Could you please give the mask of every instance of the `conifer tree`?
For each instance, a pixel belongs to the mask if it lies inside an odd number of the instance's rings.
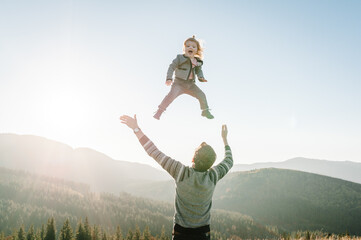
[[[151,234],[149,228],[149,226],[146,226],[143,232],[143,240],[150,240],[151,238]]]
[[[41,228],[37,228],[36,233],[36,240],[41,240],[41,235],[40,237],[41,233]]]
[[[126,239],[124,240],[132,240],[133,238],[133,233],[131,229],[129,229],[127,235],[126,234]]]
[[[41,228],[40,235],[40,240],[44,240],[45,238],[45,227],[43,223]]]
[[[99,231],[99,227],[96,225],[93,226],[92,236],[92,240],[100,240],[99,237],[100,232]]]
[[[307,231],[306,236],[306,240],[310,240],[311,236],[310,238],[310,233],[311,232]]]
[[[107,240],[107,235],[105,231],[103,233],[102,240]]]
[[[78,223],[75,239],[78,240],[85,240],[84,233],[84,228],[82,223],[81,220]]]
[[[168,240],[168,239],[165,234],[165,228],[163,224],[161,231],[161,233],[160,240]]]
[[[59,240],[72,240],[73,238],[73,231],[70,225],[69,219],[66,219],[66,221],[64,223],[59,236]]]
[[[123,238],[121,229],[119,225],[118,225],[116,229],[116,231],[115,240],[125,240]]]
[[[36,237],[33,225],[32,224],[27,233],[26,239],[29,240],[35,240],[36,238]]]
[[[134,232],[133,240],[142,240],[140,239],[141,237],[141,233],[138,225],[136,225],[135,234]]]
[[[91,235],[91,228],[89,224],[88,217],[85,218],[84,229],[84,240],[91,240],[92,236]]]
[[[56,238],[56,236],[55,221],[53,217],[49,219],[47,224],[46,233],[44,240],[55,240]]]
[[[24,226],[21,226],[18,232],[17,237],[18,240],[26,240],[24,228]]]
[[[18,231],[15,229],[14,228],[11,239],[14,240],[18,240]]]

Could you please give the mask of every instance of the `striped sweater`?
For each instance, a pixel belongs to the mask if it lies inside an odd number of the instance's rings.
[[[186,166],[179,162],[167,156],[159,150],[149,138],[145,135],[139,139],[147,154],[153,158],[174,178],[176,185],[175,208],[174,223],[175,223],[187,228],[195,228],[211,224],[210,223],[210,212],[212,204],[212,198],[215,187],[218,181],[224,177],[233,165],[232,155],[230,147],[226,144],[225,149],[225,157],[222,162],[208,170],[203,172],[198,171],[193,168]]]

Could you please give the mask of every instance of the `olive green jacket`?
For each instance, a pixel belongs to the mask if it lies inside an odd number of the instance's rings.
[[[160,151],[148,137],[144,135],[139,140],[147,154],[153,158],[174,178],[176,187],[174,223],[186,228],[196,228],[210,224],[212,202],[212,198],[216,185],[229,171],[233,165],[232,151],[229,145],[225,145],[225,153],[224,158],[220,163],[206,171],[200,172],[191,167],[186,166],[180,162],[171,158]]]
[[[202,70],[203,61],[200,59],[196,57],[196,59],[198,63],[196,67],[192,68],[192,64],[190,58],[182,54],[179,54],[172,62],[169,66],[166,79],[169,80],[173,80],[173,73],[175,73],[175,77],[184,80],[188,80],[188,79],[190,75],[191,71],[193,71],[193,76],[197,75],[198,79],[202,79],[204,78]]]

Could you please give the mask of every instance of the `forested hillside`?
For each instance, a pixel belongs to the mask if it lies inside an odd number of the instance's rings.
[[[254,171],[230,173],[218,183],[214,195],[213,208],[235,211],[245,214],[266,225],[276,226],[280,229],[289,232],[300,230],[321,230],[333,233],[341,233],[350,232],[357,235],[361,235],[361,185],[356,183],[319,175],[292,170],[274,169],[263,169]],[[136,188],[135,194],[144,196],[155,199],[171,202],[174,198],[174,182],[169,181],[158,183],[150,183]]]
[[[12,224],[26,224],[32,219],[40,224],[47,221],[50,216],[57,215],[58,222],[63,222],[68,216],[74,227],[79,218],[87,216],[95,224],[115,222],[125,224],[126,228],[133,228],[140,218],[139,227],[148,226],[158,234],[161,226],[165,224],[167,231],[170,231],[174,197],[174,181],[160,181],[171,178],[166,173],[145,165],[114,160],[101,153],[88,149],[73,149],[66,145],[40,137],[9,134],[0,134],[0,165],[15,169],[24,169],[30,172],[35,172],[83,183],[68,182],[50,178],[2,169],[0,188],[0,223],[10,222],[10,225],[0,225],[6,231],[11,231]],[[230,173],[218,183],[214,197],[214,208],[221,209],[248,215],[263,225],[275,226],[282,231],[313,230],[322,230],[333,233],[349,233],[361,235],[361,226],[359,222],[361,218],[361,185],[343,180],[298,171],[274,169],[264,169],[255,171]],[[213,218],[215,222],[220,221],[219,232],[225,232],[233,222],[243,222],[241,226],[235,227],[237,233],[247,222],[242,215],[221,214],[221,217]],[[117,193],[124,191],[143,198],[135,198],[128,194],[113,195],[108,193],[98,194],[91,192],[94,190]],[[144,198],[166,201],[168,204],[150,201]],[[257,234],[263,234],[267,230],[258,230]],[[255,233],[252,229],[241,234]],[[151,222],[153,218],[157,220],[155,224]],[[256,226],[252,223],[250,229]]]
[[[114,233],[119,224],[123,233],[136,228],[145,229],[147,225],[153,235],[160,235],[162,226],[165,227],[166,235],[170,237],[174,211],[173,204],[136,197],[123,193],[117,196],[107,193],[101,194],[90,192],[87,185],[70,182],[23,172],[0,168],[0,231],[7,235],[11,234],[14,228],[19,228],[22,224],[27,229],[32,225],[36,228],[40,228],[51,216],[56,219],[57,229],[61,228],[66,219],[69,219],[70,224],[74,230],[79,220],[87,217],[92,224],[98,225],[110,232]],[[236,236],[244,238],[262,238],[276,236],[276,234],[247,216],[225,211],[212,211],[212,236],[225,237]]]
[[[240,172],[231,174],[220,182],[216,189],[214,200],[214,207],[240,212],[251,216],[258,221],[264,224],[274,225],[287,231],[306,230],[322,230],[327,232],[338,233],[348,232],[357,235],[361,235],[361,185],[355,183],[314,174],[291,170],[275,169],[263,169],[249,172]]]

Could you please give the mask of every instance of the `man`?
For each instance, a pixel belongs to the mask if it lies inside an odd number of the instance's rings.
[[[231,151],[227,139],[228,132],[226,124],[222,126],[222,137],[225,147],[225,157],[221,163],[213,167],[212,166],[216,159],[216,155],[212,147],[203,142],[196,150],[192,162],[192,167],[185,166],[181,163],[167,156],[156,148],[153,142],[142,132],[138,125],[136,115],[133,118],[126,115],[120,117],[121,123],[125,124],[132,129],[147,153],[159,163],[174,179],[176,183],[175,210],[173,236],[173,240],[181,240],[185,239],[190,240],[210,239],[210,212],[212,204],[212,198],[215,187],[218,181],[225,176],[233,165],[233,161]]]

